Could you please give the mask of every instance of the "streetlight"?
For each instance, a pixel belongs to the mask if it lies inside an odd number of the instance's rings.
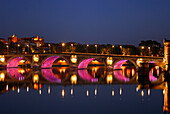
[[[71,44],[71,53],[73,50],[73,44]]]
[[[29,52],[29,44],[27,44],[28,50],[28,54]]]
[[[87,49],[86,51],[88,54],[88,50],[89,44],[86,45]]]
[[[9,48],[8,44],[7,46],[6,44],[7,49],[7,53],[8,55]]]
[[[150,47],[148,47],[149,53],[150,56]]]
[[[51,53],[51,47],[50,49],[51,45],[52,44],[48,44],[49,48],[49,53]]]
[[[17,51],[19,51],[20,44],[17,44],[17,48],[18,46]]]
[[[113,48],[116,46],[112,45],[112,54],[113,52]]]
[[[62,52],[63,50],[64,45],[65,47],[65,43],[62,43]]]
[[[97,53],[97,44],[95,44],[96,50],[96,55]]]

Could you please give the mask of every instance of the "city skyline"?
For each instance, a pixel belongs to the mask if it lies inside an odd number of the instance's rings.
[[[156,40],[162,44],[163,38],[169,38],[170,36],[169,30],[170,30],[169,22],[170,18],[169,14],[170,8],[170,1],[167,0],[163,1],[158,0],[146,1],[136,1],[132,0],[128,1],[104,1],[100,0],[86,1],[76,1],[78,0],[70,1],[52,1],[48,2],[44,0],[42,1],[8,1],[2,0],[0,3],[0,11],[1,15],[0,28],[0,38],[6,38],[14,34],[19,37],[40,35],[41,37],[45,38],[45,41],[50,43],[65,42],[79,42],[83,44],[118,44],[122,45],[125,44],[129,45],[130,44],[138,45],[141,40]]]

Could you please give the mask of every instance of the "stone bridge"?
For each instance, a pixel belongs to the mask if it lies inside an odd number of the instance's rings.
[[[25,64],[29,64],[31,68],[52,68],[53,63],[57,60],[65,65],[68,65],[69,67],[73,67],[81,69],[83,68],[87,68],[88,64],[93,61],[99,62],[106,66],[108,68],[121,69],[122,65],[126,62],[128,61],[133,64],[136,68],[138,68],[140,64],[138,63],[157,63],[158,66],[161,66],[163,62],[163,57],[145,56],[140,56],[132,55],[126,56],[122,55],[110,54],[103,54],[85,53],[57,53],[55,54],[18,54],[4,55],[0,55],[0,65],[9,68],[17,68],[20,62],[22,62]]]

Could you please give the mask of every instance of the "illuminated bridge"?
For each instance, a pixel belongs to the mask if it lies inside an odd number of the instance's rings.
[[[71,68],[75,68],[82,69],[87,68],[88,65],[92,63],[94,64],[103,65],[107,67],[107,68],[120,69],[121,69],[122,65],[127,62],[135,66],[135,68],[138,68],[139,67],[139,63],[157,63],[158,67],[159,66],[163,65],[163,57],[144,56],[139,56],[131,55],[127,56],[112,54],[106,54],[78,53],[58,53],[54,54],[30,54],[6,55],[1,55],[0,58],[0,65],[9,68],[17,68],[19,65],[24,66],[28,66],[28,64],[30,68],[51,68],[56,65],[66,65],[70,67]]]

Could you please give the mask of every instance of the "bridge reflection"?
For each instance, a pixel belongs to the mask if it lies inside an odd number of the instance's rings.
[[[73,85],[79,85],[94,84],[96,85],[93,93],[95,96],[97,95],[99,90],[98,91],[97,85],[100,84],[106,84],[115,85],[119,84],[120,86],[119,90],[117,90],[112,89],[110,90],[111,96],[115,96],[116,92],[117,91],[119,91],[119,95],[123,95],[123,89],[122,84],[133,84],[137,85],[137,87],[136,92],[140,92],[141,97],[145,96],[147,89],[147,95],[150,95],[152,89],[161,89],[163,90],[164,98],[164,105],[163,110],[166,111],[170,111],[170,99],[170,93],[168,88],[170,84],[167,83],[162,80],[158,80],[159,76],[156,75],[161,74],[161,70],[158,69],[150,71],[148,81],[149,79],[150,83],[143,85],[139,84],[138,81],[138,75],[136,70],[132,68],[125,67],[120,70],[108,70],[104,67],[97,67],[93,66],[91,67],[87,67],[87,69],[80,70],[74,69],[70,69],[67,67],[59,67],[39,70],[15,68],[7,68],[7,70],[4,70],[0,71],[0,76],[1,86],[0,93],[4,93],[11,90],[13,91],[17,90],[18,93],[20,93],[21,89],[26,89],[28,93],[31,87],[32,88],[36,90],[41,94],[44,92],[42,88],[46,85],[49,85],[47,89],[48,94],[52,93],[51,92],[51,85],[60,85],[63,87],[61,91],[61,96],[65,98],[65,92],[66,92],[64,88],[65,86],[69,86],[71,87],[70,91],[70,95],[73,95],[74,91]],[[85,91],[86,96],[90,96],[90,88]],[[2,76],[5,75],[5,77]]]

